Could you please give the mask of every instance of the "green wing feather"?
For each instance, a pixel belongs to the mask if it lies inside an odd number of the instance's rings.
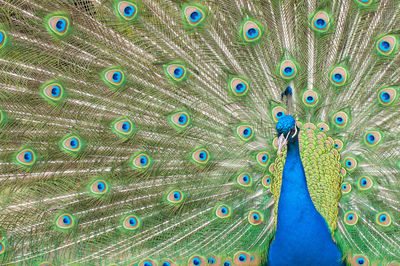
[[[359,259],[375,263],[391,263],[400,260],[399,231],[400,186],[399,153],[400,115],[399,100],[399,54],[400,4],[398,0],[378,1],[198,1],[194,3],[179,1],[101,1],[93,0],[49,1],[39,0],[15,1],[3,0],[0,12],[0,110],[0,261],[4,264],[40,265],[44,263],[94,265],[115,263],[119,265],[164,263],[191,265],[206,262],[259,265],[263,261],[275,228],[273,207],[279,196],[279,176],[284,160],[274,149],[275,123],[286,110],[279,95],[287,85],[294,89],[292,114],[304,125],[311,123],[329,128],[323,136],[315,129],[309,138],[303,126],[302,133],[304,145],[314,139],[318,144],[302,151],[310,193],[317,208],[326,219],[348,262],[356,264]],[[327,30],[316,29],[314,23],[318,18],[329,19]],[[318,152],[318,145],[329,145],[325,152]],[[293,74],[283,73],[288,65],[294,69]],[[351,213],[354,222],[345,221]],[[325,163],[315,169],[314,162]],[[347,157],[353,165],[346,166]]]

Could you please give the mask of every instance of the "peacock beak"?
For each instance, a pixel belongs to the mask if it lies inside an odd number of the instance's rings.
[[[282,149],[287,143],[288,136],[290,135],[290,131],[286,136],[286,138],[283,133],[279,136],[278,141],[278,154],[280,154]]]

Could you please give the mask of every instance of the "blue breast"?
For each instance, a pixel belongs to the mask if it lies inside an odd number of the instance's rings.
[[[297,139],[288,145],[288,151],[283,172],[282,184],[278,208],[277,228],[274,240],[270,246],[268,257],[268,266],[283,265],[342,265],[342,256],[341,252],[333,241],[327,223],[314,206],[309,194],[304,169],[300,157],[298,140]]]

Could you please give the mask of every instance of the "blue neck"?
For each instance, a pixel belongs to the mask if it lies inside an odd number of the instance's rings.
[[[333,242],[331,236],[327,223],[314,206],[309,193],[305,174],[300,155],[297,135],[287,146],[287,156],[283,171],[281,191],[279,201],[277,223],[277,228],[274,240],[270,246],[268,262],[269,265],[340,265],[341,253]]]

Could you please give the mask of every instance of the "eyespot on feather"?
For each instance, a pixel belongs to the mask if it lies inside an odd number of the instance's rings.
[[[266,152],[262,151],[262,152],[257,153],[256,157],[257,161],[258,164],[263,167],[267,166],[268,163],[270,158],[269,154]]]
[[[141,225],[141,222],[138,216],[132,214],[125,216],[122,220],[122,225],[124,229],[131,231],[138,229]]]
[[[363,7],[370,6],[373,2],[375,0],[355,0],[357,4],[361,7]]]
[[[338,139],[335,139],[334,142],[334,148],[339,151],[341,151],[344,145],[342,141]]]
[[[197,163],[200,164],[206,164],[209,160],[209,153],[206,149],[202,148],[200,148],[196,150],[192,153],[192,160]]]
[[[248,216],[248,220],[250,224],[255,225],[259,225],[263,223],[264,219],[263,215],[260,212],[256,210],[251,210]],[[245,260],[248,262],[249,262],[249,260]]]
[[[31,149],[27,148],[23,148],[18,152],[17,153],[15,157],[16,161],[16,163],[24,167],[32,167],[36,162],[36,156],[35,152]]]
[[[68,213],[63,213],[59,215],[58,215],[55,221],[56,227],[60,229],[67,230],[68,230],[74,227],[76,222],[74,216]]]
[[[334,125],[340,128],[342,128],[346,126],[348,121],[348,116],[346,112],[341,111],[339,112],[338,112],[333,116],[332,121]]]
[[[314,106],[318,103],[319,99],[318,95],[315,91],[311,90],[306,90],[303,95],[302,99],[305,106],[309,107],[313,107]]]
[[[329,14],[323,11],[318,11],[313,17],[311,21],[311,28],[315,31],[321,33],[325,32],[330,28],[331,20]]]
[[[367,256],[359,254],[357,255],[353,255],[352,261],[352,265],[365,265],[365,266],[369,265],[369,261]]]
[[[144,169],[149,167],[151,163],[151,160],[149,156],[145,153],[140,153],[131,157],[131,166],[135,169],[143,170]]]
[[[237,178],[237,183],[241,186],[248,187],[252,185],[252,178],[250,174],[246,172],[244,172],[240,174]]]
[[[248,82],[244,79],[240,77],[234,77],[229,80],[229,88],[231,92],[232,92],[234,96],[243,96],[247,94],[249,87],[249,86]]]
[[[386,106],[393,104],[393,102],[397,99],[398,95],[397,90],[394,88],[383,88],[379,90],[378,95],[378,101],[381,105]]]
[[[95,196],[100,196],[106,194],[109,190],[110,187],[108,183],[103,179],[98,179],[90,183],[89,189],[90,193]]]
[[[39,266],[53,266],[53,264],[47,261],[46,262],[42,262],[37,265]]]
[[[246,252],[241,251],[239,252],[238,252],[234,255],[233,262],[238,266],[247,265],[245,266],[249,265],[250,261],[250,255]]]
[[[269,175],[265,175],[262,179],[262,184],[265,188],[269,189],[271,185],[272,177]]]
[[[371,147],[375,146],[379,144],[382,138],[382,134],[378,131],[370,130],[372,131],[367,131],[364,135],[364,142],[367,146]]]
[[[67,34],[69,30],[70,26],[70,22],[68,18],[66,16],[62,15],[50,15],[50,16],[47,20],[47,24],[48,28],[50,31],[58,36],[63,36]]]
[[[4,253],[5,253],[6,247],[5,243],[0,241],[0,255]]]
[[[397,52],[398,41],[396,37],[392,35],[387,35],[382,37],[377,41],[376,46],[376,48],[379,54],[386,56],[389,56]]]
[[[168,120],[173,127],[178,130],[181,130],[187,127],[190,123],[191,122],[189,114],[186,112],[182,111],[170,115],[168,118]]]
[[[82,149],[82,142],[80,138],[76,135],[71,134],[64,136],[60,142],[60,149],[64,151],[71,154],[75,154],[79,153]]]
[[[359,178],[358,183],[358,188],[361,190],[366,190],[370,189],[373,185],[373,182],[371,178],[367,176],[362,176],[364,177]]]
[[[341,187],[343,195],[344,194],[349,194],[347,193],[351,192],[352,187],[350,183],[346,182],[344,182]]]
[[[345,85],[348,79],[349,74],[348,73],[347,69],[343,68],[345,67],[337,66],[332,69],[329,75],[331,84],[338,87],[341,86]]]
[[[176,189],[174,189],[168,193],[167,198],[168,202],[176,204],[179,203],[181,203],[183,199],[183,194],[180,190]]]
[[[380,212],[382,213],[378,213],[376,217],[376,222],[380,225],[386,227],[391,225],[391,219],[390,215],[386,212]]]
[[[126,138],[130,137],[134,132],[135,130],[133,123],[130,119],[121,117],[123,118],[118,118],[112,122],[111,127],[112,131],[121,137]]]
[[[188,25],[195,27],[201,25],[204,21],[206,16],[205,15],[204,8],[197,5],[196,6],[192,5],[188,5],[184,7],[183,12],[185,19]]]
[[[125,20],[129,21],[134,19],[137,17],[138,11],[137,5],[132,2],[128,1],[121,1],[117,3],[115,7],[117,12],[120,16],[122,18]]]
[[[191,257],[190,257],[188,261],[188,265],[191,266],[200,266],[205,265],[205,259],[203,257],[196,255]]]
[[[117,68],[109,68],[111,69],[106,69],[103,73],[103,80],[109,85],[113,87],[117,87],[121,86],[124,82],[125,80],[125,76],[122,70]]]
[[[329,127],[326,123],[320,123],[317,125],[317,129],[318,127],[320,131],[324,132],[328,132],[330,128]]]
[[[47,100],[51,102],[58,102],[63,98],[64,90],[63,86],[60,83],[56,82],[49,82],[51,83],[46,83],[42,86],[41,87],[41,93],[43,97]]]
[[[182,64],[174,63],[173,63],[166,65],[164,68],[167,75],[170,79],[177,82],[185,80],[187,76],[187,72],[186,67]]]
[[[349,156],[344,158],[343,163],[345,168],[350,171],[354,170],[357,166],[357,160],[354,158]]]
[[[220,261],[221,261],[220,257],[213,255],[208,255],[207,258],[207,264],[209,265],[213,265],[217,266],[217,265],[219,266],[220,265]]]
[[[167,259],[163,259],[162,261],[161,259],[160,265],[163,266],[177,266],[177,264],[173,262],[171,261],[173,260]]]
[[[216,211],[216,216],[220,218],[227,218],[231,215],[231,211],[230,207],[224,204],[220,204],[222,205],[217,206]]]
[[[278,122],[280,118],[281,118],[286,115],[286,111],[283,107],[279,106],[277,106],[272,109],[272,116],[275,122]]]
[[[1,29],[0,30],[0,49],[4,47],[7,41],[7,35],[5,31]]]
[[[248,141],[252,139],[254,135],[254,130],[252,126],[250,125],[241,125],[237,127],[236,132],[237,135],[240,140],[244,141]]]
[[[295,77],[297,73],[297,67],[294,61],[292,60],[285,60],[281,62],[280,67],[280,74],[283,79],[291,79]]]
[[[344,221],[346,224],[351,226],[356,224],[358,220],[358,215],[354,212],[350,211],[346,213],[344,217]]]
[[[149,258],[146,258],[142,260],[139,264],[139,266],[157,266],[157,263],[153,260]]]
[[[251,20],[247,20],[242,23],[241,31],[242,37],[244,41],[249,43],[258,41],[261,38],[262,34],[262,30],[258,22]]]

